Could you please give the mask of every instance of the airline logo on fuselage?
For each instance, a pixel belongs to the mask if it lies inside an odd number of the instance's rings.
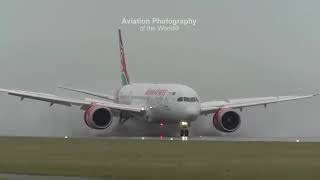
[[[152,88],[148,89],[145,93],[145,95],[152,96],[163,96],[169,91],[165,89],[150,89]]]

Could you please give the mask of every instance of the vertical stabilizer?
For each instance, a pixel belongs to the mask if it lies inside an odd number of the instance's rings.
[[[122,38],[121,34],[121,30],[120,29],[118,30],[119,36],[119,40],[120,56],[120,65],[122,84],[123,86],[129,84],[130,84],[129,74],[128,73],[126,63],[124,50]]]

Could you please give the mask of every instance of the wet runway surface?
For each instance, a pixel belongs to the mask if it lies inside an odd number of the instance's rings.
[[[126,136],[79,136],[74,136],[76,137],[70,136],[65,136],[61,137],[55,136],[51,137],[27,136],[11,136],[10,137],[41,138],[52,138],[73,139],[92,139],[121,140],[149,140],[162,141],[160,140],[169,141],[180,141],[184,140],[191,141],[216,141],[237,142],[320,142],[320,137],[248,137],[226,136],[189,136],[188,138],[184,138],[175,136],[175,137],[166,136],[160,137],[162,136],[130,136],[132,137]],[[9,136],[1,136],[4,137],[9,137]]]
[[[169,140],[175,141],[179,140],[198,141],[219,141],[248,142],[320,142],[320,137],[222,137],[216,136],[218,137],[212,136],[195,136],[186,138],[178,137],[98,137],[96,138],[109,139],[117,139],[146,140],[162,140],[171,141]]]

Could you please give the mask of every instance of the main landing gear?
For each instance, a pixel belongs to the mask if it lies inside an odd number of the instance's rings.
[[[120,115],[119,120],[119,124],[122,125],[129,119],[132,118],[132,117],[133,116],[128,113],[121,112]]]
[[[184,121],[181,121],[180,124],[180,129],[181,127],[180,133],[180,135],[184,141],[185,138],[186,140],[189,135],[189,129],[188,131],[189,126],[190,126],[188,122]]]

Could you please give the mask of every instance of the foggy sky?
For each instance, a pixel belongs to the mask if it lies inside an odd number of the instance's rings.
[[[145,1],[61,0],[1,0],[0,5],[0,87],[52,93],[65,96],[84,97],[55,88],[60,85],[70,86],[104,93],[109,92],[120,86],[119,57],[117,29],[122,28],[128,68],[132,82],[180,83],[188,85],[195,89],[203,101],[247,97],[303,94],[320,91],[320,40],[319,1],[282,0],[262,1],[247,0],[235,1]],[[83,122],[83,112],[77,107],[67,107],[55,105],[50,108],[48,103],[31,100],[20,101],[17,97],[0,94],[0,135],[33,135],[37,136],[68,135],[90,135],[96,132],[87,128]],[[320,136],[320,122],[319,115],[320,98],[270,105],[266,110],[262,107],[243,109],[241,129],[234,136]],[[197,22],[196,27],[186,27],[177,32],[141,32],[136,25],[120,25],[123,17],[195,18]],[[209,115],[193,124],[193,132],[197,134],[216,134]]]

